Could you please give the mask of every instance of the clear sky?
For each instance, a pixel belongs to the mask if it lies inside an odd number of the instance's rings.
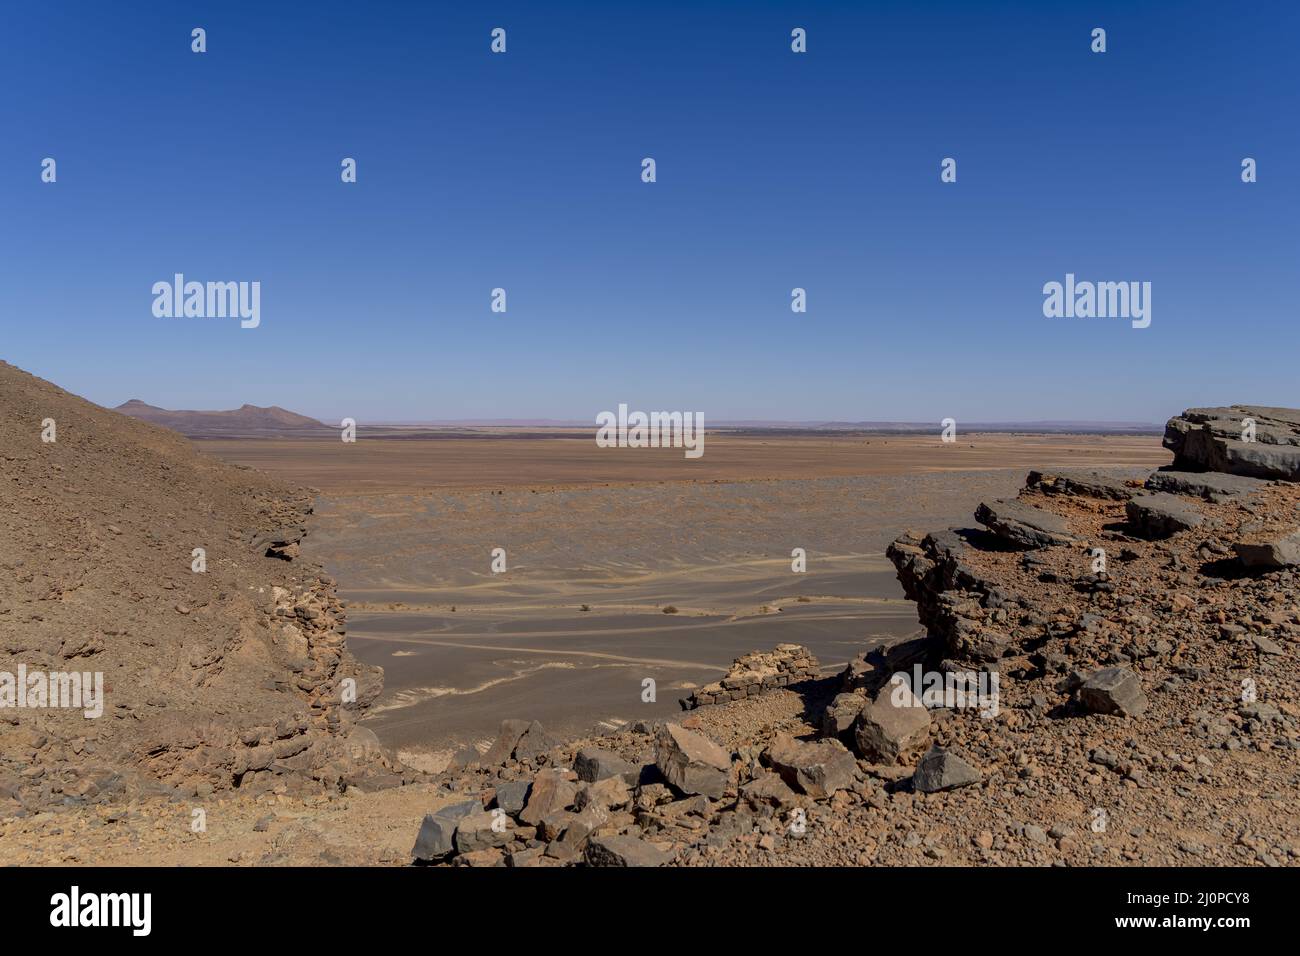
[[[533,3],[60,3],[12,5],[6,13],[0,75],[0,357],[106,406],[134,397],[174,409],[276,404],[325,418],[434,419],[509,417],[587,419],[615,407],[701,411],[706,419],[969,420],[1096,419],[1158,421],[1187,406],[1238,401],[1300,406],[1297,293],[1300,282],[1300,3],[825,3]],[[1151,327],[1135,330],[1123,319],[1044,318],[1042,285],[1069,274],[1096,281],[1151,281]],[[261,282],[261,326],[242,330],[234,319],[155,318],[151,286],[180,272],[192,280]],[[807,289],[808,313],[790,312],[791,288]],[[340,182],[342,158],[358,160],[358,183]],[[507,53],[490,53],[491,28],[507,30]],[[208,52],[191,53],[191,28],[206,28]],[[940,183],[942,158],[957,159],[957,183]],[[1258,160],[1258,183],[1241,182],[1242,158]],[[489,311],[492,288],[506,288],[508,312]],[[807,54],[790,51],[792,28],[807,29]],[[1107,53],[1090,52],[1092,28],[1107,29]],[[57,183],[40,182],[43,158],[57,159]],[[642,158],[657,160],[657,183],[641,182]]]

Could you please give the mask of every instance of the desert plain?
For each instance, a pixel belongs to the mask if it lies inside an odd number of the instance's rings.
[[[945,443],[936,435],[710,433],[703,459],[685,460],[680,449],[607,449],[570,430],[483,429],[469,436],[337,440],[251,439],[198,441],[203,451],[319,491],[303,553],[332,573],[349,608],[348,643],[359,660],[385,668],[384,691],[363,723],[409,765],[436,772],[461,748],[489,746],[504,716],[528,717],[563,736],[616,730],[635,720],[670,717],[691,690],[720,677],[732,660],[755,649],[793,641],[811,648],[829,677],[862,650],[921,632],[915,606],[906,597],[883,550],[907,528],[969,527],[980,500],[1014,495],[1031,467],[1100,467],[1138,478],[1171,459],[1152,436],[982,433]],[[504,549],[504,571],[493,571],[493,549]],[[804,549],[806,571],[794,571],[794,549]]]

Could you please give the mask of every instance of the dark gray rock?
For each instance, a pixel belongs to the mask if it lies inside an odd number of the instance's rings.
[[[953,789],[974,784],[980,781],[981,777],[979,771],[957,755],[938,747],[933,747],[923,756],[912,777],[914,787],[918,792],[931,793]]]
[[[1145,487],[1151,490],[1200,497],[1211,502],[1221,502],[1235,497],[1249,495],[1267,486],[1267,482],[1261,479],[1211,472],[1200,473],[1163,470],[1152,473],[1145,482]]]
[[[1108,667],[1095,672],[1087,678],[1078,690],[1078,701],[1088,712],[1124,716],[1139,716],[1146,710],[1148,702],[1136,673],[1125,667]]]
[[[413,859],[424,862],[438,860],[448,855],[455,849],[454,836],[459,821],[465,817],[482,811],[482,803],[477,800],[468,800],[446,806],[424,817],[412,853]]]
[[[596,835],[588,839],[584,849],[584,859],[588,866],[637,867],[656,867],[665,865],[671,858],[670,854],[642,839],[631,835]]]
[[[1012,547],[1025,550],[1067,544],[1074,541],[1063,518],[1018,500],[999,499],[989,503],[981,503],[975,513],[976,520],[988,527],[997,537]]]
[[[1262,542],[1233,544],[1233,549],[1244,565],[1261,568],[1279,568],[1296,565],[1300,565],[1300,530],[1288,534],[1279,536]]]
[[[545,730],[541,724],[535,720],[530,722],[524,733],[515,744],[513,755],[516,760],[535,760],[555,748],[561,746],[562,742]]]
[[[1233,405],[1234,406],[1190,409],[1168,421],[1163,442],[1175,455],[1174,468],[1191,471],[1213,471],[1267,479],[1300,480],[1300,410],[1265,406]],[[1243,421],[1248,418],[1255,422],[1255,441],[1243,441]]]
[[[580,781],[591,783],[615,776],[621,776],[630,785],[638,782],[641,770],[640,766],[632,764],[613,752],[598,748],[583,748],[576,756],[574,767]]]
[[[495,788],[494,806],[503,810],[512,817],[517,817],[526,804],[530,785],[530,781],[510,781],[498,783]]]
[[[1139,535],[1151,539],[1162,539],[1200,525],[1204,519],[1195,504],[1177,496],[1163,492],[1157,492],[1130,499],[1126,504],[1126,513],[1130,523]]]

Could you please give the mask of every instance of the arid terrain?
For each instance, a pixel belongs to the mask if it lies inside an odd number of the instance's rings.
[[[956,446],[921,437],[718,438],[706,473],[664,452],[641,460],[544,437],[327,443],[260,440],[186,442],[171,432],[99,408],[3,365],[4,573],[17,584],[0,601],[1,666],[106,672],[104,717],[41,708],[0,712],[0,863],[607,865],[1293,865],[1300,859],[1296,605],[1293,568],[1300,559],[1300,413],[1277,409],[1194,410],[1170,421],[1163,446],[1153,437],[967,435]],[[899,698],[894,676],[916,668],[960,688],[998,678],[993,700]],[[1245,447],[1232,437],[1242,414],[1260,418],[1260,443]],[[57,441],[41,441],[43,419],[58,421]],[[193,547],[205,546],[207,568],[193,566]]]
[[[883,550],[900,529],[924,521],[961,522],[983,497],[1014,492],[1031,463],[1154,467],[1170,457],[1147,437],[978,434],[945,444],[938,436],[710,437],[706,457],[689,462],[673,449],[601,449],[586,441],[509,431],[494,438],[360,441],[203,441],[202,449],[322,490],[304,549],[334,575],[350,608],[350,645],[362,660],[384,667],[386,691],[365,724],[417,766],[437,766],[461,746],[489,743],[504,712],[526,712],[560,734],[575,734],[673,714],[678,699],[749,650],[795,639],[812,648],[829,671],[864,648],[914,633],[919,626]],[[504,548],[506,571],[493,573],[491,552]],[[806,552],[806,572],[792,572],[793,549]],[[642,680],[656,681],[656,701],[642,700]]]

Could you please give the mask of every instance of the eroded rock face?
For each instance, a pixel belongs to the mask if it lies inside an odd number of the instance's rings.
[[[28,711],[22,721],[44,739],[43,777],[24,777],[15,799],[30,812],[45,806],[85,803],[160,791],[187,798],[225,792],[315,794],[346,788],[381,789],[416,778],[354,723],[382,690],[382,668],[359,664],[346,645],[347,612],[330,576],[300,553],[312,508],[312,493],[208,456],[174,432],[100,408],[0,361],[0,456],[8,498],[23,504],[0,512],[0,659],[16,655],[32,669],[55,670],[70,666],[111,675],[103,716],[95,723],[95,758],[111,775],[51,756],[88,734],[84,716],[59,707]],[[30,422],[58,421],[57,441],[45,444]]]
[[[1242,405],[1226,407],[1192,408],[1168,421],[1163,444],[1175,454],[1174,467],[1181,470],[1219,472],[1269,479],[1300,481],[1300,409]],[[1254,423],[1254,441],[1243,440],[1248,433],[1247,419]]]

